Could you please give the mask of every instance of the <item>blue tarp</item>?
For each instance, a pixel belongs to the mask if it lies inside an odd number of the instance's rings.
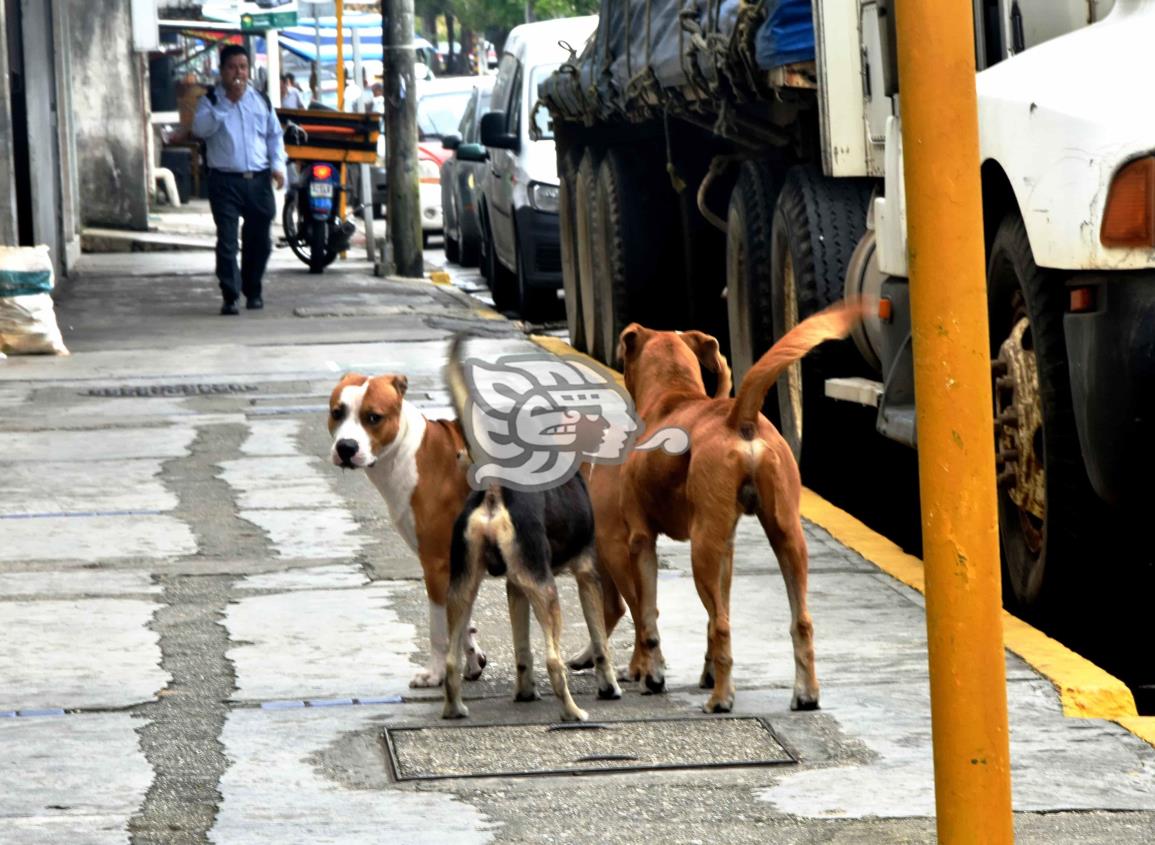
[[[316,40],[320,41],[320,61],[324,64],[333,64],[337,57],[337,33],[335,17],[321,17],[318,27],[314,27],[313,22],[307,19],[300,25],[284,29],[279,32],[281,47],[311,62],[317,59]],[[382,20],[380,15],[346,16],[343,21],[344,59],[349,62],[353,59],[352,28],[358,29],[361,43],[361,58],[367,61],[381,61],[383,57],[382,36]],[[419,51],[434,51],[433,45],[424,38],[416,37],[412,45]]]
[[[766,70],[793,63],[815,60],[815,38],[811,0],[771,0],[768,6],[768,16],[756,35],[756,59],[759,67]]]

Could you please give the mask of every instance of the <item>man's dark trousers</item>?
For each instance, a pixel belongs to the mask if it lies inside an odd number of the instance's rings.
[[[263,275],[271,250],[270,228],[277,209],[269,170],[246,174],[234,173],[211,169],[208,177],[209,201],[217,231],[216,270],[224,302],[235,302],[242,293],[249,300],[261,297]],[[238,218],[243,218],[241,268],[237,274]]]

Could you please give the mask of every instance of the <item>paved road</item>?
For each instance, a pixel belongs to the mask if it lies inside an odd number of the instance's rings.
[[[490,663],[481,681],[467,686],[472,726],[511,726],[503,733],[470,728],[441,733],[439,692],[408,689],[408,681],[427,656],[425,601],[418,568],[366,479],[326,463],[325,400],[344,370],[407,373],[411,399],[430,415],[448,414],[439,371],[449,333],[464,327],[486,336],[490,355],[533,348],[517,325],[476,312],[457,289],[380,280],[352,261],[316,278],[280,250],[269,273],[265,312],[219,317],[209,254],[152,254],[93,258],[85,275],[60,295],[58,309],[73,357],[9,359],[0,374],[0,843],[617,842],[925,842],[935,838],[923,599],[815,526],[807,525],[824,710],[800,715],[787,710],[792,673],[784,592],[771,553],[749,520],[740,526],[733,593],[738,716],[762,720],[733,722],[701,716],[698,686],[705,626],[684,546],[663,542],[660,596],[671,692],[647,697],[628,684],[622,702],[597,702],[590,675],[573,676],[574,694],[595,720],[672,720],[578,736],[528,726],[556,720],[555,700],[512,706],[513,661],[502,585],[484,584],[477,620]],[[1108,721],[1064,719],[1053,685],[1009,655],[1017,836],[1026,843],[1155,841],[1155,749]],[[426,773],[490,773],[574,766],[658,766],[681,763],[692,768],[596,775],[397,780]],[[563,581],[567,650],[583,644],[572,582]],[[612,643],[623,660],[633,639],[627,621]],[[755,760],[769,765],[709,769],[702,764]]]

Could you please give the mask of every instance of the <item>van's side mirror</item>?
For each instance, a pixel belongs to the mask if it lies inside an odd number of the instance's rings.
[[[504,111],[492,111],[482,116],[480,124],[480,135],[482,144],[488,147],[511,150],[516,152],[519,148],[519,142],[517,136],[506,132],[506,116]]]
[[[478,162],[485,162],[488,158],[488,153],[485,147],[481,144],[469,143],[463,143],[457,146],[456,153],[457,159],[461,161]]]
[[[461,136],[457,134],[449,134],[442,137],[442,147],[447,150],[456,150],[461,143]]]

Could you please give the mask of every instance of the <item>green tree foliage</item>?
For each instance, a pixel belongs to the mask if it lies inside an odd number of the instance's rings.
[[[415,0],[415,12],[420,19],[428,10],[437,15],[452,14],[464,28],[477,32],[505,32],[526,20],[526,0]],[[597,13],[599,0],[530,0],[529,4],[534,18],[538,20]]]

